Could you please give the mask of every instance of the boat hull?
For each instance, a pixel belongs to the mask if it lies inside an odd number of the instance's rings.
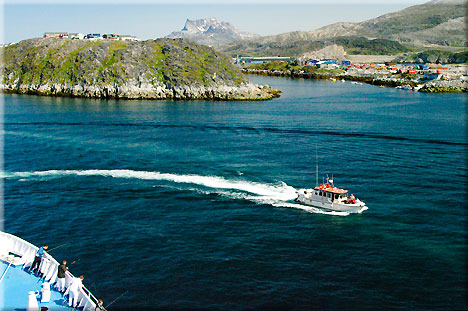
[[[364,202],[357,200],[356,203],[348,203],[333,201],[333,202],[328,198],[316,196],[308,197],[303,194],[308,192],[300,191],[302,190],[298,191],[298,196],[295,200],[296,202],[301,204],[318,208],[331,211],[343,212],[354,213],[360,213],[368,209]]]

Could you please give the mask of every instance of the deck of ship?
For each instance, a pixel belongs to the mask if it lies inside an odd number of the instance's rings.
[[[31,291],[40,292],[41,286],[44,281],[32,274],[30,274],[22,268],[22,265],[15,266],[11,265],[8,269],[8,264],[0,259],[0,277],[6,270],[6,274],[0,284],[0,310],[5,311],[26,311],[28,303],[28,293]],[[50,302],[46,303],[41,303],[39,297],[38,299],[39,311],[42,307],[46,307],[51,311],[69,311],[74,308],[69,307],[66,300],[61,293],[51,288],[51,295]]]

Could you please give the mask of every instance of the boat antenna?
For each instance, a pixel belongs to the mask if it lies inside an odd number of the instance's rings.
[[[318,158],[317,147],[317,143],[316,145],[316,188],[318,185]]]

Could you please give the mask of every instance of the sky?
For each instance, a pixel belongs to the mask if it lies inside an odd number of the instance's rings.
[[[287,2],[283,0],[227,0],[223,1],[207,0],[137,0],[133,2],[126,0],[84,0],[78,1],[40,0],[3,0],[0,10],[0,15],[3,14],[3,31],[0,37],[2,43],[18,42],[29,38],[42,37],[44,33],[56,31],[90,33],[113,33],[135,35],[141,39],[152,39],[165,36],[173,31],[177,31],[184,27],[186,19],[197,19],[215,17],[220,20],[229,22],[242,31],[247,31],[263,35],[270,35],[299,30],[310,31],[335,22],[359,22],[414,5],[425,3],[428,0],[394,0],[390,2],[386,0],[294,0]]]

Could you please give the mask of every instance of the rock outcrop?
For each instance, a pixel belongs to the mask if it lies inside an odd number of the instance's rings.
[[[183,39],[162,39],[134,42],[103,40],[99,41],[47,38],[43,39],[31,39],[3,48],[3,58],[0,69],[3,74],[0,89],[7,92],[43,95],[100,98],[139,99],[199,99],[222,100],[263,100],[278,96],[278,91],[271,88],[252,84],[230,61],[225,55],[215,52],[212,48],[198,45]]]
[[[343,60],[341,59],[346,59],[346,53],[343,47],[335,44],[333,44],[325,47],[319,50],[303,53],[299,59],[299,60],[320,59],[328,59],[326,58],[338,59]]]

